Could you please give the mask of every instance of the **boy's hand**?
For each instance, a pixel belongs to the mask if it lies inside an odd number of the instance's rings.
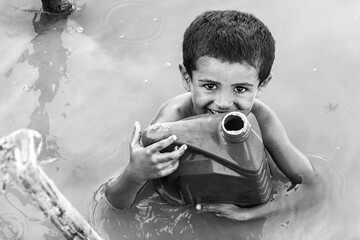
[[[170,174],[176,170],[179,164],[178,160],[180,156],[184,153],[187,147],[186,145],[182,145],[180,148],[176,147],[174,151],[170,152],[162,153],[158,152],[170,145],[176,140],[176,136],[174,135],[160,141],[152,144],[144,148],[141,139],[141,127],[139,122],[135,122],[135,127],[132,140],[130,146],[130,162],[128,168],[133,179],[139,183],[145,183],[148,179],[152,179],[166,176]]]

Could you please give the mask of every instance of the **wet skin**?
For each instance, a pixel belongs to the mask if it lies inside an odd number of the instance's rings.
[[[268,107],[257,99],[262,93],[271,78],[271,75],[260,84],[259,83],[257,70],[246,63],[236,63],[222,62],[212,57],[202,57],[197,62],[197,67],[190,75],[183,65],[179,66],[184,87],[189,92],[175,97],[164,104],[155,117],[152,123],[170,122],[177,121],[192,116],[208,113],[214,114],[238,110],[246,114],[253,113],[259,124],[264,144],[282,173],[294,184],[303,184],[310,187],[315,183],[316,174],[311,164],[304,154],[299,151],[291,142],[288,137],[286,131],[274,112]],[[176,140],[175,135],[146,147],[142,146],[140,125],[136,124],[133,137],[130,146],[130,161],[120,176],[108,186],[105,192],[109,201],[115,208],[122,209],[129,207],[134,203],[137,194],[147,180],[166,176],[177,170],[179,157],[186,151],[186,144],[170,152],[163,153],[159,151],[170,145]],[[255,208],[244,209],[228,204],[217,204],[202,206],[199,210],[214,212],[218,215],[242,221],[260,217],[281,209],[281,198]]]

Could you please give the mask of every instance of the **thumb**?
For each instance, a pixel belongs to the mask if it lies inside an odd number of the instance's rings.
[[[140,140],[141,138],[141,126],[139,122],[137,120],[135,123],[132,139],[131,141],[131,145],[132,147],[136,146],[140,146],[141,144]]]

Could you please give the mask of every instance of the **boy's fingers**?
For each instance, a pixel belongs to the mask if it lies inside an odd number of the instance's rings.
[[[148,147],[148,150],[150,154],[154,154],[169,146],[174,142],[176,141],[177,137],[174,135],[173,135],[169,137],[153,144]]]
[[[131,143],[132,146],[136,145],[140,145],[141,133],[141,126],[139,122],[137,121],[136,120],[135,124],[132,138]]]
[[[161,171],[159,175],[160,175],[160,177],[166,176],[172,173],[178,168],[179,162],[178,160],[174,160],[174,161],[169,162],[169,164],[165,164],[164,167],[163,171],[162,169]]]
[[[172,166],[172,165],[176,164],[177,161],[178,163],[178,159],[174,159],[166,162],[163,162],[158,164],[157,167],[159,170],[163,170],[167,168]]]
[[[163,163],[168,162],[173,160],[177,160],[178,158],[182,156],[187,148],[187,145],[183,144],[180,148],[178,148],[171,152],[162,153],[158,155],[157,154],[156,163]]]

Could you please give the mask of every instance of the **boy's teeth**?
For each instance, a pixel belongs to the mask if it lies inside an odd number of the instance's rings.
[[[209,110],[210,112],[214,114],[218,114],[220,112],[212,111],[214,110]]]

